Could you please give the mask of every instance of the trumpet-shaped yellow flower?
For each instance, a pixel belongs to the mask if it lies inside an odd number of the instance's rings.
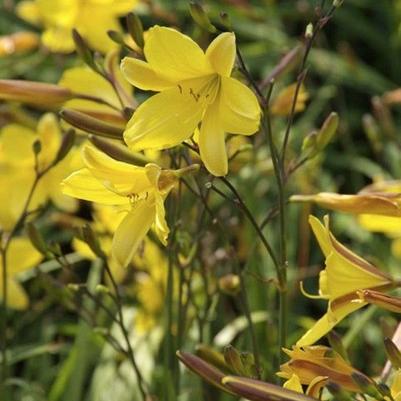
[[[354,373],[364,375],[350,365],[336,352],[330,348],[323,346],[311,346],[302,348],[295,345],[292,350],[284,349],[284,351],[291,359],[281,366],[277,376],[290,380],[286,383],[287,388],[300,392],[300,384],[309,385],[309,395],[313,392],[315,397],[317,391],[329,381],[336,383],[345,389],[351,391],[360,391],[359,387],[354,383],[351,375]]]
[[[129,211],[117,228],[112,243],[112,257],[119,266],[127,266],[152,225],[161,243],[166,244],[169,231],[165,218],[164,200],[172,189],[182,171],[178,170],[163,170],[155,164],[151,163],[141,167],[115,160],[93,147],[86,146],[83,150],[83,160],[86,167],[72,174],[63,181],[62,186],[63,193],[73,197],[107,205],[116,205],[125,206]]]
[[[18,274],[24,271],[34,267],[39,263],[43,256],[35,249],[27,238],[19,237],[11,240],[6,256],[7,260],[7,306],[14,309],[21,310],[25,309],[28,305],[28,297],[21,285],[18,283],[17,278]],[[4,299],[3,286],[3,274],[0,275],[0,299]],[[4,262],[2,256],[0,257],[1,274],[4,269]]]
[[[362,302],[357,292],[364,289],[374,289],[378,291],[382,291],[393,288],[395,283],[392,277],[377,268],[348,249],[343,244],[339,243],[330,231],[328,225],[328,217],[325,218],[325,227],[315,216],[310,216],[309,222],[324,254],[326,258],[326,268],[320,273],[319,284],[319,294],[316,298],[328,299],[329,304],[327,313],[320,319],[316,323],[297,343],[298,346],[306,346],[314,343],[326,334],[339,322],[349,314],[365,305],[367,302]]]
[[[252,135],[259,129],[260,109],[254,93],[242,83],[230,76],[234,65],[236,52],[234,33],[221,33],[209,46],[205,52],[190,38],[173,29],[156,26],[149,30],[145,41],[144,52],[147,62],[127,57],[122,62],[122,70],[129,82],[138,88],[160,92],[144,102],[135,112],[128,124],[124,136],[126,143],[132,150],[161,149],[175,146],[190,138],[200,123],[199,142],[200,156],[207,169],[216,176],[227,175],[228,165],[225,142],[225,133]]]
[[[4,198],[0,214],[0,226],[6,231],[11,229],[21,213],[35,178],[35,157],[32,147],[34,142],[39,140],[42,145],[41,150],[37,157],[38,170],[43,172],[55,159],[61,143],[61,132],[56,117],[52,114],[45,114],[39,121],[36,132],[19,124],[9,124],[1,129],[0,142],[0,182],[7,191],[1,191],[0,197]],[[76,152],[73,148],[69,154],[42,177],[34,193],[29,209],[35,209],[49,199],[58,207],[64,210],[71,211],[75,210],[77,202],[62,194],[59,185],[62,179],[81,165]]]
[[[132,10],[138,2],[137,0],[33,0],[31,1],[23,1],[18,8],[18,14],[23,18],[31,22],[43,25],[45,29],[42,38],[44,45],[54,52],[70,52],[74,50],[74,45],[71,34],[73,28],[77,29],[82,36],[87,40],[91,47],[105,53],[116,46],[110,39],[107,34],[108,30],[122,31],[118,19],[119,17],[126,14]]]

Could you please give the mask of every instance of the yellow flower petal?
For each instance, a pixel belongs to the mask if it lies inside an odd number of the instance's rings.
[[[104,187],[99,180],[94,177],[88,169],[84,168],[73,173],[61,183],[62,191],[65,194],[73,197],[106,205],[128,205],[129,203],[127,196],[120,196]]]
[[[144,200],[136,203],[133,209],[131,210],[120,224],[115,233],[112,244],[112,257],[116,264],[121,267],[127,267],[131,261],[140,244],[151,227],[155,219],[155,207],[153,203]]]
[[[330,310],[317,321],[312,328],[307,331],[296,343],[296,346],[302,347],[307,346],[313,344],[328,333],[342,320],[347,316],[357,310],[366,305],[366,303],[358,302],[345,302],[335,310],[335,313]]]
[[[299,377],[295,374],[293,374],[290,379],[286,381],[283,385],[283,388],[297,392],[302,394],[304,393],[303,390]]]
[[[216,37],[209,46],[206,51],[206,56],[213,68],[216,72],[223,76],[229,77],[235,62],[236,52],[235,37],[234,33],[229,32],[225,32]]]
[[[144,168],[135,166],[130,164],[115,160],[99,150],[91,146],[85,146],[82,153],[85,164],[95,178],[96,178],[108,188],[122,195],[139,194],[151,190],[152,188]]]
[[[175,87],[164,91],[158,94],[153,96],[142,104],[135,112],[128,124],[124,136],[124,140],[131,149],[135,151],[146,149],[162,149],[172,147],[181,143],[192,135],[196,127],[200,121],[204,110],[203,106],[198,104],[196,100],[190,96],[183,96],[179,88]]]
[[[310,215],[309,218],[309,224],[310,224],[316,238],[323,253],[326,257],[331,253],[332,249],[329,235],[327,230],[325,226],[314,216]]]
[[[220,116],[225,132],[236,134],[251,135],[255,133],[258,130],[260,121],[260,108],[256,97],[252,91],[246,86],[237,80],[227,77],[221,77]]]
[[[169,229],[165,218],[165,214],[164,201],[163,197],[156,193],[155,196],[155,207],[156,209],[155,220],[153,228],[156,234],[163,245],[167,245],[167,240],[169,232]]]
[[[127,80],[134,86],[144,90],[161,91],[166,89],[175,86],[175,83],[168,80],[160,76],[152,69],[148,63],[141,60],[130,57],[126,57],[122,60],[121,67],[122,71]]]
[[[146,59],[156,74],[172,82],[179,82],[186,79],[189,79],[212,73],[212,69],[202,49],[189,37],[173,29],[159,26],[155,26],[149,29],[147,37],[145,41],[144,52]]]
[[[28,296],[23,288],[16,280],[9,278],[7,281],[7,307],[18,310],[23,310],[27,308],[29,303]],[[1,287],[0,292],[0,299],[3,299],[3,291],[2,280],[0,280]]]
[[[199,137],[199,148],[202,161],[209,172],[216,176],[225,176],[228,171],[228,164],[225,140],[225,134],[221,124],[218,108],[211,105],[207,110],[204,116],[201,127]]]
[[[380,215],[368,214],[362,214],[358,216],[358,220],[359,224],[369,231],[385,233],[391,235],[397,235],[395,236],[401,235],[401,217],[384,216]]]
[[[21,272],[34,267],[41,261],[42,255],[34,248],[29,239],[21,237],[23,238],[14,238],[10,243],[7,253],[7,258],[8,272],[9,276],[13,276]]]
[[[52,51],[58,53],[68,53],[74,51],[74,42],[71,35],[71,28],[57,27],[52,27],[45,30],[42,35],[42,41],[45,46]]]

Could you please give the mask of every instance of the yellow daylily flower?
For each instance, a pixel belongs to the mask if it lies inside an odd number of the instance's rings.
[[[298,84],[291,84],[283,89],[272,101],[270,108],[271,113],[275,115],[281,116],[285,116],[291,114],[292,105],[297,85]],[[306,106],[306,102],[309,98],[309,94],[304,86],[305,85],[301,85],[298,95],[297,100],[294,111],[297,113],[302,112]]]
[[[37,158],[39,171],[48,167],[55,159],[61,143],[61,132],[56,118],[53,114],[47,113],[39,120],[36,131],[30,129],[18,124],[9,124],[2,128],[0,138],[0,180],[3,188],[7,188],[7,191],[1,191],[4,198],[0,215],[0,226],[6,231],[11,229],[21,213],[35,178],[35,158],[32,146],[37,139],[41,142],[42,148]],[[50,199],[56,206],[64,210],[71,211],[75,210],[77,202],[62,194],[59,185],[62,179],[80,166],[76,151],[72,149],[69,154],[42,177],[32,199],[29,209],[33,210]]]
[[[36,250],[28,239],[23,237],[18,237],[11,240],[6,256],[7,260],[7,306],[14,309],[21,310],[26,309],[29,301],[27,295],[21,285],[18,283],[17,278],[18,274],[24,271],[34,267],[41,261],[42,255]],[[0,274],[0,299],[4,299],[3,286],[3,274]],[[2,272],[4,268],[4,262],[2,257],[0,254],[0,272]]]
[[[392,383],[390,387],[392,398],[393,396],[394,401],[401,401],[401,371],[399,368],[394,374],[392,379]]]
[[[72,174],[62,182],[62,189],[64,194],[77,198],[107,205],[116,205],[125,206],[129,211],[117,228],[112,243],[112,258],[120,266],[124,267],[128,265],[143,239],[152,225],[161,243],[166,244],[169,231],[165,218],[164,200],[173,188],[183,170],[162,170],[157,164],[149,163],[144,168],[115,160],[93,147],[85,146],[83,150],[83,160],[86,167]]]
[[[310,345],[314,343],[326,334],[338,323],[348,315],[367,304],[360,299],[358,291],[366,289],[373,289],[379,291],[383,291],[393,288],[396,284],[392,277],[374,266],[354,253],[339,242],[337,240],[330,231],[328,225],[328,217],[326,216],[324,226],[315,216],[310,216],[309,221],[316,238],[326,258],[324,270],[320,272],[319,281],[319,295],[314,297],[329,300],[328,312],[320,319],[315,324],[308,332],[297,341],[297,346],[303,346]]]
[[[163,149],[175,146],[190,138],[200,123],[199,148],[201,158],[208,170],[217,177],[227,175],[228,165],[225,142],[225,133],[252,135],[258,130],[260,117],[260,108],[255,95],[248,87],[230,76],[234,65],[236,53],[235,38],[234,33],[222,33],[211,43],[205,52],[189,37],[173,29],[156,26],[149,30],[145,40],[144,52],[147,62],[129,57],[124,58],[122,62],[122,70],[127,79],[132,85],[141,89],[160,92],[144,102],[135,112],[128,124],[124,136],[126,143],[132,150]]]
[[[17,12],[23,18],[31,22],[43,25],[45,29],[42,38],[44,45],[54,52],[71,52],[75,49],[71,34],[73,28],[77,29],[82,36],[86,39],[91,47],[105,53],[116,46],[110,39],[107,34],[107,30],[121,31],[121,27],[118,21],[119,17],[124,15],[131,11],[137,5],[138,0],[34,0],[30,1],[23,1],[18,6]]]
[[[280,366],[280,370],[277,374],[281,378],[289,379],[286,384],[288,388],[299,392],[300,384],[308,385],[309,395],[316,396],[321,388],[329,381],[336,383],[345,389],[351,391],[359,392],[360,388],[355,383],[352,378],[352,373],[357,373],[364,376],[361,372],[351,366],[335,351],[325,346],[314,346],[302,347],[294,346],[292,350],[284,349],[284,352],[290,357],[289,361]],[[366,380],[370,380],[366,375]]]

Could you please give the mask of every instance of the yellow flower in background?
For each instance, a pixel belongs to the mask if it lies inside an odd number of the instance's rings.
[[[8,248],[6,257],[7,259],[7,307],[19,310],[26,309],[29,301],[27,295],[21,285],[18,283],[17,278],[18,274],[34,267],[41,261],[42,256],[33,246],[27,238],[19,237],[12,239]],[[3,286],[3,274],[0,274],[0,299],[4,299]],[[1,273],[4,268],[4,262],[2,256],[0,256]]]
[[[191,168],[179,170],[163,170],[155,164],[151,163],[141,167],[115,160],[93,147],[86,146],[83,150],[83,160],[86,167],[72,174],[62,182],[62,189],[64,194],[77,198],[107,205],[114,205],[125,206],[129,212],[121,222],[115,232],[112,245],[112,257],[118,265],[124,267],[128,265],[143,239],[152,226],[161,242],[166,245],[169,231],[165,218],[164,200],[173,188],[181,174]]]
[[[1,191],[2,209],[0,213],[0,226],[6,230],[10,230],[22,212],[25,203],[35,178],[35,158],[33,150],[33,143],[38,140],[42,144],[38,159],[39,172],[48,167],[55,159],[62,140],[61,132],[56,118],[53,114],[47,113],[39,120],[36,131],[19,124],[9,124],[1,129],[0,140],[0,182],[3,188],[7,188],[7,191]],[[59,185],[62,179],[78,168],[81,164],[76,150],[72,149],[69,154],[42,177],[32,199],[29,209],[32,210],[43,204],[49,199],[60,209],[68,211],[74,211],[77,205],[76,201],[62,194]]]
[[[283,89],[271,102],[270,110],[272,114],[280,116],[285,116],[291,114],[292,105],[297,85],[298,84],[291,84]],[[295,113],[301,112],[305,109],[306,105],[306,101],[309,99],[309,95],[304,86],[305,85],[301,85],[298,95],[297,100],[295,107]]]
[[[237,80],[230,77],[234,65],[236,53],[234,33],[221,33],[209,46],[205,52],[189,37],[173,29],[156,26],[149,30],[145,41],[144,52],[147,62],[126,56],[122,62],[122,71],[129,82],[140,89],[160,92],[144,102],[135,112],[128,124],[124,136],[127,145],[134,151],[148,149],[162,149],[175,146],[190,138],[200,123],[199,142],[200,156],[207,169],[216,176],[227,175],[228,165],[225,141],[225,133],[252,135],[259,129],[260,109],[255,95],[249,88]]]
[[[364,375],[350,365],[336,352],[330,348],[323,346],[316,346],[302,347],[294,346],[292,350],[284,349],[284,352],[290,357],[289,361],[280,366],[280,372],[277,373],[278,376],[290,380],[287,384],[287,388],[298,391],[299,387],[297,381],[301,384],[310,385],[310,392],[314,386],[314,392],[319,389],[329,381],[336,383],[348,391],[360,392],[360,387],[353,381],[351,374],[356,373]],[[365,376],[368,381],[369,379]]]
[[[107,30],[121,31],[121,27],[119,23],[118,18],[130,12],[137,4],[139,0],[34,0],[30,1],[24,1],[18,5],[18,15],[32,23],[44,26],[44,31],[42,37],[43,44],[54,52],[72,52],[75,48],[71,33],[73,28],[77,29],[80,34],[86,39],[91,47],[104,53],[117,46],[110,39],[107,34]]]
[[[315,324],[309,331],[296,342],[297,346],[302,346],[311,345],[325,335],[338,323],[348,315],[364,306],[368,302],[363,302],[358,295],[358,291],[365,289],[374,289],[378,291],[383,291],[393,288],[395,285],[393,278],[357,255],[340,243],[336,239],[330,231],[328,225],[328,218],[326,217],[324,226],[315,216],[310,216],[309,221],[316,238],[326,258],[324,270],[320,272],[319,283],[319,295],[314,297],[329,300],[328,312],[320,319]]]
[[[65,70],[58,84],[60,86],[68,89],[75,94],[80,94],[89,98],[91,97],[101,99],[109,104],[104,104],[88,99],[73,99],[64,103],[63,107],[78,110],[106,122],[113,123],[125,128],[126,122],[122,115],[122,106],[118,95],[110,82],[85,65],[80,67],[75,67]],[[118,67],[117,60],[117,52],[109,52],[106,57],[105,63],[105,67],[112,71],[117,86],[118,86],[120,95],[125,98],[132,97],[132,86],[126,81]]]

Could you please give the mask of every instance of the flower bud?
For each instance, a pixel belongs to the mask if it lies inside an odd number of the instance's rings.
[[[118,127],[112,125],[103,121],[90,116],[90,115],[71,109],[64,109],[60,111],[60,115],[64,120],[73,126],[80,129],[93,134],[115,139],[122,139],[123,131]]]
[[[378,400],[382,400],[383,396],[381,395],[377,389],[376,383],[365,375],[358,372],[354,372],[351,376],[354,381],[362,391],[363,393],[368,395]]]
[[[272,400],[279,401],[315,401],[315,399],[294,391],[290,390],[268,383],[257,380],[242,377],[226,376],[222,379],[222,384],[239,396],[254,401],[268,401]]]
[[[309,23],[306,28],[305,33],[305,38],[309,39],[313,36],[314,28],[312,23]]]
[[[385,338],[384,341],[385,349],[387,356],[391,363],[394,369],[401,369],[401,353],[400,351],[394,342],[389,338]]]
[[[213,366],[209,364],[200,358],[192,354],[180,351],[177,351],[176,355],[182,363],[186,365],[186,367],[192,371],[211,384],[224,391],[232,395],[236,394],[230,390],[223,385],[222,381],[225,376],[224,373],[219,370]]]
[[[82,37],[76,29],[73,29],[72,32],[73,41],[74,41],[77,53],[81,58],[91,69],[100,74],[103,75],[101,70],[97,63],[96,63],[94,55],[92,51],[89,47],[87,43]]]
[[[328,333],[327,337],[330,345],[332,349],[338,353],[344,360],[348,362],[349,360],[346,349],[345,348],[339,336],[336,332],[332,330]]]
[[[40,39],[38,35],[34,33],[30,32],[18,32],[8,35],[0,36],[0,57],[15,54],[27,52],[36,49],[40,43]]]
[[[232,274],[227,274],[219,279],[218,284],[221,291],[229,295],[237,295],[240,290],[240,279],[238,275]]]
[[[26,225],[26,230],[29,238],[32,244],[39,252],[45,256],[49,255],[49,251],[45,241],[43,237],[39,231],[36,227],[32,222],[28,222]]]
[[[241,375],[245,375],[245,370],[242,361],[240,352],[234,347],[231,345],[229,345],[225,347],[224,352],[224,359],[227,365],[233,370],[235,374]]]
[[[138,46],[141,50],[144,46],[143,26],[141,21],[139,17],[135,14],[134,13],[130,13],[127,17],[127,23],[128,31],[135,42]]]
[[[54,163],[56,164],[64,159],[65,157],[69,152],[73,146],[75,141],[75,130],[71,129],[69,129],[63,136],[60,147],[59,148]]]
[[[190,13],[193,19],[200,27],[206,31],[211,33],[215,33],[216,31],[216,27],[212,25],[209,18],[207,14],[201,5],[196,1],[191,1],[190,4]]]
[[[383,309],[391,311],[397,313],[401,313],[401,298],[388,295],[382,293],[378,291],[370,290],[362,290],[357,292],[358,295],[361,301],[376,305]]]
[[[87,224],[82,227],[82,233],[84,241],[86,242],[94,254],[101,258],[105,257],[104,253],[100,246],[98,239],[89,224]]]
[[[120,45],[125,46],[124,38],[123,36],[120,32],[112,30],[108,30],[107,33],[107,34],[111,40]]]
[[[68,89],[53,84],[41,83],[31,81],[9,80],[0,80],[0,99],[26,103],[36,105],[56,107],[69,100],[74,97],[73,93]]]

